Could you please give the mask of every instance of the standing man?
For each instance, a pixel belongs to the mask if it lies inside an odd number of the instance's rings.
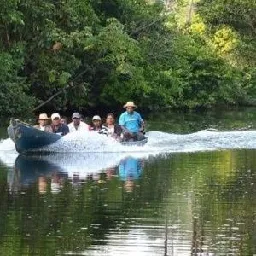
[[[145,138],[143,134],[144,126],[144,122],[140,114],[134,110],[138,107],[133,103],[135,102],[127,102],[123,107],[127,110],[119,116],[119,124],[121,127],[123,131],[124,137],[124,141],[139,141],[144,139]]]
[[[85,123],[81,121],[81,117],[79,113],[73,113],[72,118],[73,122],[71,122],[68,126],[70,132],[81,131],[89,131],[89,125],[88,125]]]
[[[59,113],[53,113],[51,116],[52,123],[51,125],[53,132],[62,135],[60,136],[65,136],[68,132],[69,134],[69,129],[67,125],[66,124],[62,124],[61,121],[61,117]]]

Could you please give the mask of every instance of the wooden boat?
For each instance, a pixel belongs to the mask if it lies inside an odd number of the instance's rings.
[[[11,119],[10,124],[8,128],[8,133],[9,137],[13,140],[15,144],[15,148],[18,153],[23,153],[34,150],[35,149],[41,148],[57,141],[62,137],[58,134],[42,131],[39,130],[30,125],[20,121],[21,120],[15,119]],[[144,139],[140,141],[120,142],[122,145],[127,146],[142,146],[148,142],[148,138],[146,136]]]
[[[134,141],[124,142],[120,142],[122,145],[127,146],[141,146],[145,145],[148,141],[148,138],[146,137],[143,138],[145,139],[138,141]]]
[[[21,153],[46,146],[53,143],[57,141],[61,138],[61,136],[57,134],[43,131],[41,131],[17,119],[10,119],[10,124],[8,128],[8,134],[10,138],[14,141],[16,150],[17,152]]]

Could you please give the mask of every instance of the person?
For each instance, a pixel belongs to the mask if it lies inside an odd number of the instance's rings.
[[[142,140],[145,138],[143,133],[144,127],[144,122],[140,114],[134,110],[138,107],[133,103],[135,102],[127,102],[123,107],[127,110],[119,116],[119,124],[121,127],[123,131],[124,137],[124,141],[137,141]]]
[[[46,113],[40,113],[38,119],[38,125],[35,125],[34,128],[35,128],[42,131],[53,132],[53,131],[50,125],[48,125],[48,123],[50,119],[47,115]]]
[[[121,126],[117,124],[115,124],[114,114],[113,113],[109,113],[107,116],[106,120],[106,124],[103,125],[103,129],[104,127],[107,131],[107,135],[110,137],[112,137],[118,140],[121,138],[122,130]]]
[[[63,116],[62,117],[60,123],[63,124],[67,125],[67,117]]]
[[[71,132],[80,131],[84,131],[89,130],[89,126],[85,123],[81,121],[81,117],[79,113],[73,113],[72,118],[73,121],[69,124],[68,125],[69,131]]]
[[[39,194],[45,194],[47,191],[47,181],[46,177],[42,176],[39,176],[38,179],[38,190]]]
[[[67,125],[61,123],[61,117],[59,113],[53,113],[51,116],[52,123],[51,125],[53,132],[62,135],[60,136],[65,136],[68,132],[69,134],[69,129]]]
[[[89,129],[91,131],[97,131],[98,133],[107,135],[107,128],[102,126],[102,120],[100,116],[98,115],[94,115],[96,116],[93,116],[92,120],[92,124]]]
[[[140,160],[132,157],[128,157],[120,161],[118,169],[119,169],[119,179],[123,181],[124,181],[124,187],[126,192],[132,192],[133,189],[135,185],[135,180],[139,179],[141,177],[143,169],[143,162]]]

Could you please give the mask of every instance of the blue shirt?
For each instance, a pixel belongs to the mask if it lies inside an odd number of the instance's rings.
[[[141,129],[141,125],[143,121],[143,120],[140,114],[135,111],[132,113],[125,112],[120,115],[119,120],[119,125],[123,126],[128,130],[131,132],[139,132],[140,127]]]
[[[128,179],[136,180],[137,179],[141,176],[142,172],[142,169],[141,162],[137,159],[130,157],[126,158],[128,159],[122,160],[119,164],[119,178],[124,181]]]

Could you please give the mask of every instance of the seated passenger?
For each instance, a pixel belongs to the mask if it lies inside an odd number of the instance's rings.
[[[140,114],[134,110],[138,107],[132,102],[127,102],[123,107],[127,110],[119,116],[119,124],[121,127],[123,131],[124,135],[124,141],[137,141],[142,140],[145,138],[143,133],[144,127],[144,122]]]
[[[78,113],[73,113],[72,117],[73,123],[72,121],[69,125],[68,123],[69,130],[70,132],[81,131],[88,131],[90,126],[85,123],[81,121],[80,114]]]
[[[63,124],[67,125],[67,117],[64,117],[62,116],[60,123]]]
[[[68,132],[69,134],[69,129],[67,125],[61,123],[61,117],[59,113],[53,113],[51,116],[52,123],[51,125],[53,132],[62,135],[60,136],[65,136]]]
[[[107,135],[110,137],[112,137],[118,140],[121,138],[122,130],[121,126],[117,124],[115,124],[114,114],[113,113],[109,113],[107,116],[106,123],[103,127],[107,129]]]
[[[91,125],[89,130],[92,131],[96,131],[101,134],[106,134],[107,136],[107,131],[106,127],[103,127],[102,125],[102,121],[100,116],[96,115],[92,118],[92,125]]]
[[[35,128],[42,131],[53,132],[52,128],[51,127],[48,123],[50,119],[47,115],[46,113],[41,113],[40,115],[39,113],[38,121],[38,125],[35,125],[34,128]]]

